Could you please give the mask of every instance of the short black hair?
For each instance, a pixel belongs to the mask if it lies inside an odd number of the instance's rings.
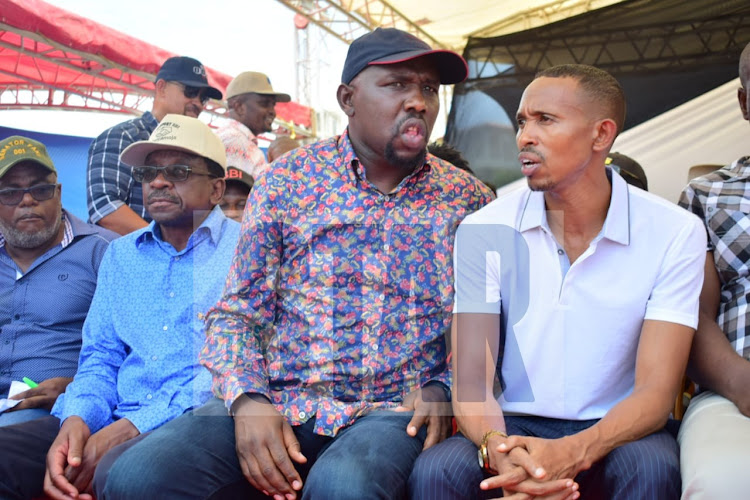
[[[473,171],[470,167],[468,161],[463,157],[461,152],[448,143],[444,143],[440,144],[436,142],[428,143],[428,150],[431,154],[448,162],[460,169],[475,175]]]
[[[553,78],[560,78],[569,77],[575,79],[584,91],[596,101],[605,105],[610,118],[614,120],[617,126],[617,134],[623,131],[626,113],[626,103],[624,90],[618,81],[608,72],[590,65],[572,64],[565,64],[548,68],[537,73],[535,79],[544,77]]]

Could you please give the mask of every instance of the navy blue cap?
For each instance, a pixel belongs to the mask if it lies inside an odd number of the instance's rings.
[[[208,84],[206,72],[204,67],[200,61],[189,57],[180,56],[176,56],[168,59],[163,63],[156,77],[156,81],[161,80],[179,82],[186,86],[208,89],[207,93],[208,97],[219,100],[222,99],[222,92]]]
[[[468,67],[464,59],[457,53],[446,50],[433,50],[425,42],[406,32],[393,28],[378,28],[373,31],[364,35],[352,42],[349,48],[342,75],[342,82],[348,84],[363,70],[370,65],[383,65],[403,62],[422,57],[429,56],[435,61],[442,84],[454,84],[465,80],[468,75]]]

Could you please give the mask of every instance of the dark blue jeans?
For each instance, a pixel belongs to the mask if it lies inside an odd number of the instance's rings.
[[[681,488],[678,449],[675,439],[667,431],[663,430],[617,448],[587,471],[580,473],[576,478],[583,499],[649,500],[679,500]],[[409,483],[409,490],[412,500],[446,500],[494,498],[502,496],[502,490],[484,492],[479,489],[479,483],[486,477],[478,463],[477,446],[462,435],[458,434],[424,452],[416,461]],[[595,424],[598,420],[572,421],[535,417],[505,417],[508,434],[522,435],[553,439],[577,433]]]
[[[222,400],[214,399],[201,408],[191,411],[156,430],[140,442],[123,452],[110,468],[103,491],[98,489],[98,500],[158,498],[181,499],[267,498],[249,484],[242,474],[235,449],[234,419],[228,416]],[[304,482],[302,499],[355,499],[376,498],[388,500],[406,498],[408,478],[413,464],[421,451],[426,434],[424,427],[415,439],[407,435],[405,430],[412,414],[384,411],[375,411],[359,419],[352,425],[341,430],[335,438],[317,435],[313,431],[314,423],[312,419],[303,425],[293,427],[302,452],[309,459],[306,465],[295,464]]]

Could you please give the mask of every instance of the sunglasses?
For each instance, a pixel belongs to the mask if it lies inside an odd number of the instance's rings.
[[[29,193],[34,200],[39,201],[45,201],[50,199],[54,196],[55,191],[59,184],[42,184],[40,185],[36,185],[29,188],[12,188],[0,190],[0,203],[4,205],[14,206],[19,204],[23,199],[26,193]]]
[[[199,175],[211,177],[216,177],[215,175],[208,173],[193,172],[190,166],[177,164],[162,167],[152,166],[145,166],[133,167],[132,172],[132,176],[136,182],[145,183],[152,182],[157,176],[161,172],[165,180],[172,182],[179,182],[187,180],[190,174],[195,175]]]
[[[192,99],[196,97],[199,97],[201,104],[205,104],[209,99],[204,88],[188,86],[176,81],[168,82],[181,87],[184,96],[189,99]]]

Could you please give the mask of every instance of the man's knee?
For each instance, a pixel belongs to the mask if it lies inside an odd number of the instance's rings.
[[[616,495],[615,498],[652,498],[660,500],[674,498],[679,498],[681,481],[680,476],[679,456],[676,442],[665,430],[645,438],[625,445],[613,451],[607,458],[607,482],[614,485],[609,490]]]
[[[440,444],[432,447],[422,453],[415,462],[409,481],[409,494],[412,499],[427,499],[450,498],[454,499],[467,498],[476,498],[479,493],[479,484],[484,476],[477,463],[477,450],[473,443],[461,436],[455,436]]]

